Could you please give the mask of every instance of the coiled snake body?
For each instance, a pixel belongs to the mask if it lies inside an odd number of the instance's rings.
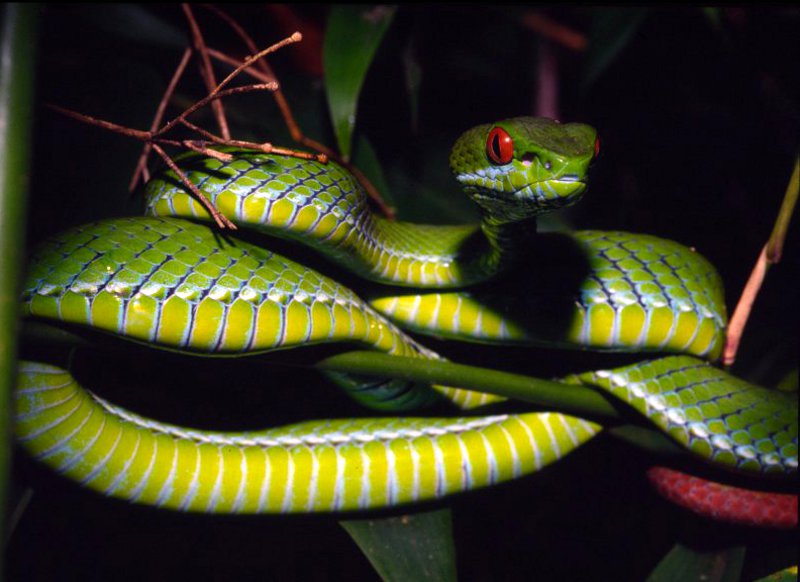
[[[675,243],[650,236],[591,231],[566,235],[535,235],[535,216],[578,200],[585,189],[587,168],[597,152],[596,134],[591,127],[526,117],[470,129],[455,144],[450,162],[457,179],[482,210],[481,226],[435,227],[388,222],[369,213],[364,195],[351,176],[336,165],[239,151],[230,162],[190,155],[181,161],[184,172],[222,212],[241,225],[298,240],[363,277],[389,284],[366,300],[327,277],[276,254],[187,220],[209,217],[170,172],[148,184],[148,217],[111,220],[75,228],[46,242],[34,256],[23,294],[24,314],[92,327],[160,347],[202,354],[243,354],[324,342],[354,342],[391,354],[425,358],[439,357],[404,334],[399,327],[467,341],[557,345],[593,349],[686,352],[617,369],[573,375],[563,381],[593,386],[629,403],[693,454],[717,465],[752,474],[792,475],[797,469],[797,397],[752,386],[704,362],[720,355],[726,321],[722,286],[714,268],[699,255]],[[140,417],[82,389],[67,372],[45,364],[22,363],[17,398],[17,434],[23,447],[62,473],[108,495],[177,509],[222,512],[303,512],[373,508],[438,497],[511,479],[534,471],[568,453],[600,431],[598,424],[558,412],[431,419],[395,418],[314,421],[261,432],[219,433],[187,429]],[[381,410],[410,409],[441,399],[469,409],[498,398],[460,389],[337,375],[335,379],[359,402]],[[557,268],[535,268],[549,259]]]

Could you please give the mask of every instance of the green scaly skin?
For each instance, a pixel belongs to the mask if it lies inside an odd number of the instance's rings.
[[[438,288],[420,293],[387,290],[370,298],[371,306],[406,329],[466,341],[527,344],[628,351],[673,351],[716,359],[722,351],[726,321],[723,284],[714,267],[699,254],[674,242],[650,236],[616,232],[585,231],[563,235],[536,236],[536,216],[579,201],[586,188],[588,167],[595,155],[596,132],[587,125],[558,123],[540,118],[518,118],[470,129],[457,140],[450,158],[452,171],[468,196],[478,204],[483,218],[480,225],[432,226],[388,221],[371,213],[365,194],[351,175],[335,164],[253,153],[239,154],[229,163],[191,153],[183,159],[185,173],[221,212],[238,224],[304,243],[360,275],[387,284]],[[174,173],[168,172],[151,180],[147,187],[147,213],[210,220],[207,210],[187,192]],[[492,164],[486,154],[487,135],[495,127],[503,127],[515,143],[513,157],[506,165]],[[440,292],[442,288],[472,285],[469,291]],[[567,253],[566,259],[546,267],[542,262]],[[575,265],[576,273],[564,278],[564,264]],[[504,273],[513,280],[500,284],[495,280]],[[493,277],[489,284],[475,288],[474,283]],[[555,289],[552,280],[563,281]]]
[[[499,123],[521,143],[528,144],[527,154],[502,169],[491,169],[457,177],[484,212],[481,225],[435,226],[389,221],[370,212],[364,191],[349,173],[333,162],[323,163],[289,157],[238,151],[231,162],[190,154],[180,159],[184,173],[222,213],[239,225],[302,242],[363,277],[380,282],[406,286],[443,288],[467,286],[493,277],[517,264],[521,244],[535,233],[535,217],[578,201],[585,189],[588,169],[595,152],[596,130],[584,124],[557,124],[549,119],[521,118]],[[146,188],[147,214],[210,220],[210,215],[172,171],[150,180]],[[465,167],[475,162],[476,139],[491,126],[482,126],[465,133],[453,147],[451,162]],[[506,197],[488,196],[487,184],[506,192]]]
[[[310,422],[259,433],[216,433],[180,428],[137,416],[84,391],[65,371],[38,364],[22,364],[17,402],[17,434],[24,447],[60,472],[106,494],[140,502],[193,511],[241,512],[330,511],[378,507],[439,497],[521,476],[563,456],[598,432],[598,425],[562,414],[542,413],[461,419],[394,419]],[[437,357],[411,340],[346,288],[301,265],[232,237],[222,239],[208,227],[175,218],[132,218],[107,221],[74,229],[47,242],[36,254],[23,294],[24,314],[92,327],[160,347],[202,354],[242,354],[320,342],[354,342],[394,354]],[[565,239],[586,257],[586,271],[566,302],[577,302],[584,323],[576,327],[579,345],[637,350],[655,325],[653,347],[715,354],[725,321],[717,275],[706,261],[682,246],[652,237],[590,232]],[[770,395],[695,358],[680,356],[569,377],[566,381],[594,386],[631,404],[685,448],[712,463],[749,473],[797,473],[797,397]],[[524,241],[536,204],[528,199],[552,190],[559,204],[583,191],[583,178],[562,180],[568,168],[588,166],[585,142],[572,159],[562,143],[575,143],[572,126],[519,118],[501,124],[515,140],[514,157],[508,163],[487,167],[484,141],[492,125],[472,129],[457,142],[452,159],[457,178],[484,210],[482,257],[450,264],[451,272],[499,276],[521,257],[503,256],[509,242],[540,245],[539,237]],[[295,170],[259,181],[256,176],[208,195],[224,212],[258,205],[296,230],[326,225],[317,241],[339,240],[330,256],[341,255],[357,229],[329,226],[350,211],[342,203],[352,192],[331,200],[332,187],[321,187],[309,196],[309,186],[328,180],[322,172],[298,185]],[[484,286],[472,290],[430,294],[445,307],[416,309],[418,321],[405,315],[418,328],[472,337],[463,321],[483,333],[479,341],[535,341],[509,325],[519,314],[490,314],[491,303],[475,316],[479,302],[492,300]],[[376,408],[406,407],[426,402],[431,396],[421,386],[352,383],[349,390],[360,400]],[[373,244],[373,258],[400,247],[413,254],[412,233],[451,249],[446,232],[478,233],[477,227],[449,229],[398,227],[404,241]],[[445,388],[440,392],[465,408],[490,400],[478,394]],[[249,174],[263,154],[247,155],[226,165]],[[548,164],[552,177],[531,187],[531,172],[540,177]],[[270,155],[262,166],[281,167],[287,159]],[[211,188],[218,176],[189,174]],[[393,227],[363,214],[352,221]],[[451,295],[469,309],[453,309],[445,300]],[[538,295],[546,299],[565,289],[555,286]],[[178,189],[173,187],[169,205],[180,207]],[[506,198],[531,207],[518,213]],[[294,184],[294,188],[268,186],[274,182]],[[234,194],[248,188],[252,197]],[[309,206],[293,207],[303,197]],[[160,204],[151,196],[151,211]]]
[[[22,294],[22,314],[86,326],[159,347],[201,355],[245,355],[320,343],[347,342],[395,355],[432,358],[439,357],[412,340],[362,301],[355,293],[325,276],[267,250],[234,238],[222,239],[209,227],[178,219],[141,217],[110,220],[77,227],[51,238],[35,252]],[[335,378],[359,403],[381,410],[409,410],[436,401],[428,386],[400,381],[361,381],[336,373]],[[479,406],[493,399],[487,395],[453,389],[439,388],[461,407]]]
[[[32,455],[75,481],[102,493],[135,502],[188,511],[231,513],[274,513],[361,510],[439,498],[530,474],[567,454],[600,432],[599,425],[572,416],[554,413],[503,414],[486,417],[452,418],[395,418],[312,421],[259,432],[219,433],[169,425],[135,415],[85,390],[65,371],[52,366],[23,362],[15,397],[17,438]],[[780,394],[747,383],[689,356],[675,356],[615,369],[567,377],[566,382],[595,386],[629,403],[693,455],[719,466],[754,475],[795,476],[797,468],[797,395]]]

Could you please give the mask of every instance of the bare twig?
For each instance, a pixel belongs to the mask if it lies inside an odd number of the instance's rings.
[[[200,71],[209,92],[213,93],[217,84],[213,68],[208,53],[205,41],[198,24],[190,7],[186,2],[181,5],[190,27],[194,46],[200,57]],[[224,138],[229,139],[231,135],[225,114],[223,105],[221,101],[212,101],[211,106],[221,133]]]
[[[310,160],[314,159],[322,163],[327,163],[327,157],[320,153],[316,154],[273,146],[270,142],[258,143],[234,139],[225,140],[186,120],[182,120],[182,124],[203,136],[209,141],[219,145],[237,147],[259,151],[266,153],[272,153]]]
[[[53,104],[46,104],[47,107],[67,116],[82,122],[91,124],[113,132],[132,137],[141,141],[151,141],[154,136],[153,132],[134,129],[96,118],[67,109]]]
[[[169,84],[161,99],[151,124],[150,131],[155,132],[161,124],[167,104],[171,98],[179,81],[183,74],[191,56],[192,50],[187,47],[178,66],[173,74]],[[149,178],[149,173],[147,167],[147,162],[151,148],[150,143],[145,143],[129,186],[129,191],[134,191],[140,180],[145,183]]]
[[[220,228],[228,228],[232,230],[236,230],[237,226],[221,213],[208,199],[188,178],[175,163],[157,143],[152,142],[152,148],[172,170],[176,173],[183,183],[189,187],[192,192],[206,208]]]
[[[795,160],[792,174],[777,218],[769,240],[762,249],[756,263],[744,288],[729,323],[726,343],[723,354],[723,364],[729,366],[734,363],[743,334],[753,306],[764,280],[769,267],[773,264],[777,264],[781,259],[784,242],[788,231],[788,227],[800,192],[800,158]]]
[[[329,158],[334,160],[353,174],[369,196],[376,204],[383,215],[390,219],[395,217],[394,209],[386,203],[378,190],[364,174],[350,163],[344,160],[334,151],[322,144],[304,135],[297,123],[287,99],[279,87],[272,94],[293,140],[300,144],[323,154]],[[253,53],[257,52],[256,44],[242,26],[226,13],[214,5],[203,5],[203,7],[211,11],[227,23],[242,40],[247,48]],[[278,80],[266,60],[261,59],[257,63],[256,68],[250,68],[244,71],[260,81]],[[243,63],[212,49],[208,49],[209,54],[218,60],[236,67],[241,67]]]
[[[789,224],[800,194],[800,157],[795,159],[793,171],[780,211],[769,240],[767,250],[767,257],[771,264],[777,263],[781,260],[784,244],[788,231]]]
[[[272,91],[277,85],[275,82],[269,83],[241,86],[222,91],[217,91],[208,95],[202,99],[196,102],[156,131],[153,135],[162,135],[172,129],[193,113],[205,106],[209,103],[229,95],[241,93],[250,92],[257,90],[267,90]]]
[[[585,35],[566,26],[538,12],[527,12],[522,15],[522,22],[525,26],[544,37],[569,49],[578,52],[584,51],[588,43]]]
[[[295,141],[302,144],[304,136],[297,123],[286,98],[280,88],[275,91],[273,95],[293,139]],[[241,25],[226,13],[217,7],[212,5],[204,5],[204,7],[210,10],[227,23],[242,40],[251,53],[257,53],[257,46],[250,36]],[[277,78],[266,60],[259,60],[257,66],[258,72],[275,79]],[[251,70],[250,73],[256,73],[256,71]]]

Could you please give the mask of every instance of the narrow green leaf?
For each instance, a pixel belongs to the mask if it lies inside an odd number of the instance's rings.
[[[100,29],[119,38],[129,39],[147,45],[184,48],[187,44],[187,37],[180,29],[167,22],[145,7],[133,4],[111,3],[97,3],[91,5],[79,6],[78,10],[87,20],[93,23]]]
[[[739,582],[745,553],[745,547],[737,546],[716,551],[703,552],[692,549],[677,543],[674,548],[665,556],[648,578],[648,582],[681,582],[691,580],[703,580],[707,582]]]
[[[633,8],[603,8],[592,11],[592,21],[587,56],[584,66],[582,86],[585,89],[595,82],[630,40],[643,21],[649,9],[645,7]]]
[[[325,73],[325,83],[331,119],[341,155],[346,159],[350,159],[353,130],[355,126],[358,99],[367,73],[382,39],[392,20],[396,8],[389,6],[373,6],[350,5],[331,7],[323,49],[323,58]]]
[[[757,579],[755,582],[796,582],[798,579],[798,566],[793,566],[774,573],[762,578]]]
[[[730,38],[724,26],[722,18],[722,9],[719,7],[701,7],[700,10],[708,22],[714,32],[725,45],[730,49],[731,43]]]
[[[386,178],[376,152],[371,142],[363,135],[358,135],[354,149],[354,165],[362,171],[372,183],[379,192],[384,203],[390,207],[394,207],[394,199],[388,182]]]
[[[36,41],[37,5],[10,3],[0,8],[0,508],[6,508],[7,485],[10,450],[10,394],[16,379],[15,361],[17,340],[19,275],[22,267],[26,202],[28,183],[35,52]],[[0,540],[5,540],[5,513],[0,509]],[[2,552],[0,548],[0,568],[2,568]]]
[[[393,517],[349,520],[339,522],[355,541],[384,581],[453,581],[457,579],[456,570],[455,547],[452,531],[452,512],[446,508]]]
[[[406,47],[403,53],[403,64],[406,88],[409,98],[411,113],[412,130],[416,133],[419,125],[419,99],[422,76],[422,68],[417,58],[413,37]]]

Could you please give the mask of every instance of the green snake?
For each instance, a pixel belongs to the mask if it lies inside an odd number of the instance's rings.
[[[360,185],[339,165],[236,150],[229,160],[190,154],[180,161],[183,173],[236,224],[302,243],[360,277],[384,284],[366,299],[326,276],[252,243],[219,234],[204,223],[209,215],[170,171],[147,184],[147,217],[108,220],[75,228],[46,241],[34,254],[22,296],[23,314],[101,330],[156,347],[203,355],[242,355],[317,343],[348,342],[400,356],[438,358],[400,329],[467,341],[553,345],[585,349],[684,353],[618,368],[571,375],[562,381],[591,386],[631,405],[698,459],[748,475],[795,475],[797,467],[797,396],[756,387],[723,372],[701,358],[716,359],[723,345],[726,317],[721,281],[711,263],[677,243],[646,235],[592,231],[554,235],[536,234],[536,216],[577,201],[586,189],[588,169],[600,146],[593,127],[534,118],[518,118],[470,129],[454,145],[450,163],[457,181],[481,209],[481,225],[429,226],[387,221],[371,213]],[[381,418],[313,421],[260,432],[218,433],[174,426],[135,415],[83,389],[69,373],[51,365],[23,362],[17,394],[17,435],[24,448],[59,472],[105,494],[134,501],[190,511],[259,513],[329,511],[375,508],[436,498],[521,477],[562,457],[602,430],[597,423],[561,413],[538,412],[440,418]],[[358,402],[379,410],[408,410],[443,400],[465,410],[497,401],[498,397],[462,389],[337,374],[334,378]]]

